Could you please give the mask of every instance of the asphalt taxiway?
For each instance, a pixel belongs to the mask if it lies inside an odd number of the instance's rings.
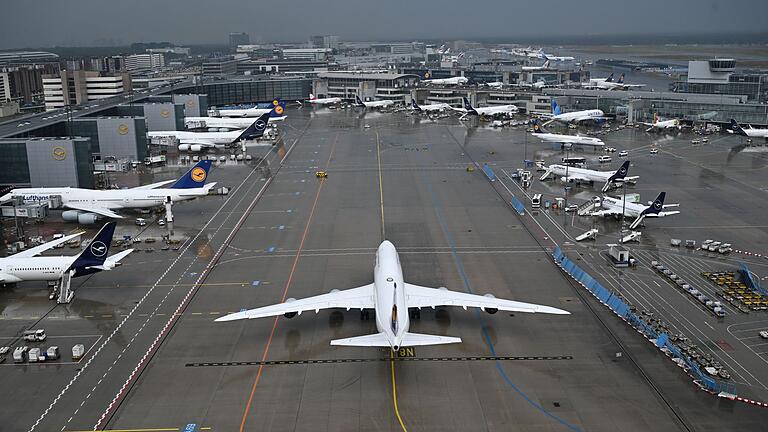
[[[562,233],[550,222],[535,230],[533,221],[519,218],[483,174],[465,170],[473,162],[488,162],[499,169],[518,167],[525,156],[545,148],[515,130],[497,131],[465,125],[454,119],[422,121],[406,115],[299,109],[289,111],[281,147],[268,151],[261,166],[238,164],[216,168],[209,177],[233,188],[227,197],[212,197],[176,206],[177,227],[191,236],[179,251],[136,252],[120,269],[83,280],[71,305],[54,309],[42,317],[48,293],[29,283],[3,294],[3,330],[10,336],[32,326],[45,327],[50,336],[79,336],[90,352],[77,364],[1,366],[9,388],[19,389],[1,396],[11,430],[176,430],[191,424],[212,430],[629,430],[756,429],[766,417],[758,408],[721,401],[695,389],[688,378],[637,334],[586,296],[551,262],[547,241]],[[487,313],[449,308],[426,310],[412,324],[412,331],[462,337],[463,344],[417,348],[411,357],[393,360],[387,350],[329,346],[330,340],[375,332],[373,320],[361,320],[359,311],[324,311],[286,318],[214,323],[215,318],[234,311],[371,283],[374,251],[384,237],[399,247],[405,279],[413,283],[549,305],[572,311],[570,316]],[[329,178],[320,181],[313,173],[326,169]]]

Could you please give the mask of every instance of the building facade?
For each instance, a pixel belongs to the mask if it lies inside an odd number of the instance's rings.
[[[161,53],[149,53],[145,54],[137,54],[126,56],[124,60],[126,70],[132,70],[157,69],[165,66],[165,56]]]
[[[90,101],[109,98],[131,91],[130,75],[124,74],[107,74],[99,72],[78,70],[72,71],[63,70],[59,76],[43,76],[43,87],[46,110],[53,110]]]
[[[319,73],[319,77],[314,84],[314,94],[329,97],[339,97],[345,100],[354,100],[357,95],[364,100],[392,100],[404,103],[410,95],[410,90],[417,86],[419,79],[418,75],[393,73],[366,73],[344,72]]]
[[[91,159],[89,138],[76,137],[74,138],[14,138],[0,139],[0,162],[6,168],[0,171],[0,184],[19,187],[58,187],[67,186],[88,188],[93,187],[93,175]]]
[[[234,52],[237,49],[238,45],[250,45],[250,37],[247,33],[241,32],[233,32],[229,34],[229,44],[230,50]]]
[[[713,59],[706,61],[688,61],[688,75],[672,84],[672,91],[683,93],[710,94],[737,95],[745,95],[749,101],[764,103],[768,101],[768,73],[754,73],[748,74],[735,72],[736,63],[735,59]]]

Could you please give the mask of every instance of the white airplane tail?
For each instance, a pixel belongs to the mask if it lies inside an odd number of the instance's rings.
[[[384,333],[373,334],[349,338],[332,340],[330,345],[341,346],[376,347],[390,347],[390,343]],[[413,333],[406,333],[401,342],[402,346],[406,347],[447,344],[461,342],[461,338]]]

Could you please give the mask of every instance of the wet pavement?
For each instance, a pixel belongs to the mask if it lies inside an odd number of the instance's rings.
[[[514,171],[526,159],[560,160],[562,152],[515,129],[495,130],[451,118],[434,122],[405,115],[291,108],[281,147],[248,149],[265,159],[259,164],[225,164],[213,169],[209,178],[233,189],[228,196],[213,196],[175,206],[176,228],[186,238],[178,249],[134,252],[117,270],[77,280],[76,298],[70,305],[53,307],[42,284],[26,283],[1,293],[0,336],[13,337],[28,328],[44,327],[62,348],[61,364],[0,366],[6,388],[31,389],[1,396],[11,430],[182,429],[190,423],[213,430],[633,430],[760,430],[766,417],[762,409],[716,398],[695,389],[688,377],[635,332],[588,297],[553,264],[547,249],[568,242],[569,253],[580,253],[597,277],[700,341],[730,368],[738,388],[757,396],[768,379],[759,344],[747,337],[766,313],[730,314],[721,322],[692,303],[648,268],[648,261],[660,256],[693,280],[703,268],[733,268],[736,256],[721,258],[671,248],[668,238],[723,239],[744,250],[765,250],[767,232],[760,225],[766,210],[764,155],[730,149],[741,144],[738,137],[714,135],[706,146],[692,147],[690,133],[665,140],[652,158],[648,146],[665,138],[625,129],[602,137],[608,145],[629,151],[638,185],[626,191],[640,193],[644,202],[666,189],[669,202],[679,202],[682,214],[646,222],[637,252],[639,267],[618,273],[599,256],[619,230],[619,223],[544,211],[521,219],[509,208],[507,189],[522,199],[525,191],[504,175],[492,186],[479,170],[467,172],[471,162],[488,163],[499,173]],[[371,283],[374,251],[384,237],[398,246],[406,281],[550,305],[572,311],[570,316],[483,313],[451,308],[424,310],[411,331],[462,337],[463,344],[418,348],[412,353],[423,361],[390,361],[386,350],[329,346],[330,340],[375,332],[374,320],[361,320],[359,311],[323,311],[296,317],[214,323],[216,317],[239,310]],[[563,185],[535,180],[529,192],[538,191],[553,200]],[[577,246],[572,237],[594,226],[601,230],[596,242]],[[71,364],[68,349],[81,342],[89,353],[79,363]],[[597,193],[580,186],[568,200],[585,201]],[[120,223],[119,233],[136,232],[131,220]],[[746,257],[757,274],[765,273],[760,261]],[[320,182],[313,173],[326,169],[329,178]],[[710,282],[698,276],[703,289],[714,289]],[[183,167],[163,173],[172,179]],[[150,233],[163,233],[161,228],[150,224]],[[601,153],[585,151],[594,160]]]

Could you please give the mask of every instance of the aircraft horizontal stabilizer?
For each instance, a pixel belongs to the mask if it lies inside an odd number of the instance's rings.
[[[382,332],[381,333],[373,334],[349,338],[332,340],[330,344],[338,346],[352,346],[375,347],[389,347],[390,343]]]
[[[405,334],[401,342],[402,346],[408,347],[417,346],[436,345],[456,343],[461,343],[461,338],[444,336],[413,333],[410,332]]]

